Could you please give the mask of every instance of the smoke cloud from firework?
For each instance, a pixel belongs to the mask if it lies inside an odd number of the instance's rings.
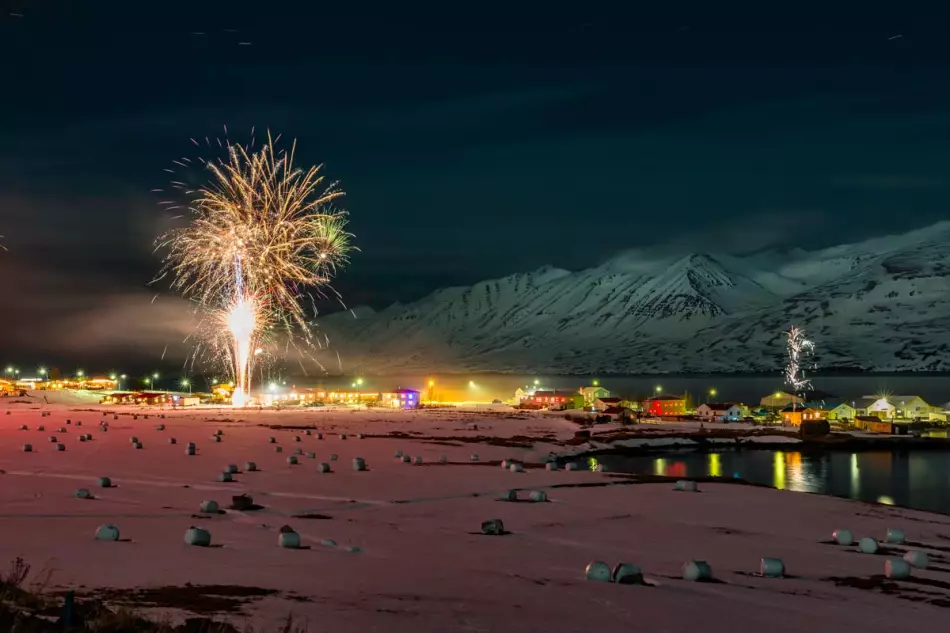
[[[163,274],[172,276],[172,287],[194,301],[205,318],[202,330],[204,343],[232,369],[235,383],[235,404],[242,404],[249,394],[251,372],[257,348],[281,330],[292,340],[311,345],[311,334],[304,299],[327,289],[336,271],[348,261],[351,235],[345,231],[347,213],[332,206],[344,193],[333,184],[325,185],[318,165],[305,170],[294,167],[296,141],[289,151],[275,149],[275,142],[268,134],[268,142],[258,150],[226,142],[227,160],[204,162],[210,177],[208,183],[191,190],[181,180],[172,183],[189,197],[190,222],[186,227],[174,229],[159,238],[157,248],[166,251]]]
[[[797,394],[812,388],[811,382],[805,377],[803,366],[806,358],[814,351],[814,343],[805,337],[805,330],[793,325],[787,332],[787,353],[788,357],[784,372],[786,384],[793,388],[793,393]]]

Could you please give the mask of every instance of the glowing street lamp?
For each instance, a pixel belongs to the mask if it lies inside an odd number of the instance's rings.
[[[84,371],[80,369],[81,370],[77,370],[76,374],[77,378],[83,378],[85,374],[84,375]]]
[[[428,399],[430,406],[433,401],[433,397],[435,382],[432,378],[428,382]]]
[[[599,380],[596,380],[596,379],[592,381],[592,385],[596,387],[599,386]]]
[[[714,388],[710,388],[708,393],[710,398],[715,398],[717,394],[717,390]]]
[[[48,371],[45,367],[40,367],[38,370],[38,374],[41,376],[45,377],[47,375]]]
[[[187,387],[189,391],[189,395],[191,392],[191,382],[188,378],[183,378],[180,382],[180,383],[182,387],[183,388]]]
[[[273,382],[272,381],[269,385],[269,389],[272,393],[276,391],[277,389],[277,384]]]
[[[656,394],[660,394],[662,391],[662,387],[658,385],[655,388],[655,392]]]

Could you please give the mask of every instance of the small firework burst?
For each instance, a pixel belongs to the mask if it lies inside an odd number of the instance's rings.
[[[811,383],[805,376],[803,365],[806,359],[814,350],[814,343],[805,337],[805,330],[793,325],[786,333],[787,339],[787,351],[788,359],[784,371],[785,383],[794,389],[793,393],[798,394],[812,387]]]
[[[190,224],[162,235],[157,241],[157,248],[165,251],[163,274],[172,277],[172,287],[195,302],[200,312],[207,317],[201,330],[203,342],[226,358],[235,378],[235,404],[244,403],[250,390],[251,367],[262,345],[282,330],[290,340],[301,339],[311,345],[310,325],[303,299],[328,288],[333,275],[348,261],[351,235],[346,230],[346,213],[332,206],[343,194],[334,183],[324,184],[319,165],[304,171],[294,166],[295,142],[289,152],[275,149],[276,141],[268,135],[267,143],[255,151],[253,142],[245,146],[224,142],[228,160],[200,161],[211,176],[209,183],[191,188],[179,179],[171,184],[189,197]],[[188,158],[172,162],[185,171],[195,165]],[[167,210],[180,207],[172,201],[161,201]]]

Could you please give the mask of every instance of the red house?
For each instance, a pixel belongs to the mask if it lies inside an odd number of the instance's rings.
[[[552,390],[548,391],[537,391],[526,399],[532,404],[544,407],[554,407],[563,406],[569,402],[573,402],[576,392],[571,391]]]
[[[642,410],[647,414],[654,417],[675,416],[685,415],[685,400],[682,396],[663,395],[650,398],[643,402]]]

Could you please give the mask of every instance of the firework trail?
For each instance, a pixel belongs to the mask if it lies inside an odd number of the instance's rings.
[[[784,370],[785,382],[792,387],[796,395],[812,387],[810,381],[806,379],[802,365],[805,358],[814,351],[814,343],[806,338],[804,330],[793,325],[787,332],[787,351],[788,359]]]
[[[301,338],[310,345],[310,326],[302,301],[313,289],[322,294],[339,268],[347,263],[351,236],[346,230],[346,212],[332,207],[333,201],[345,194],[334,183],[324,184],[319,165],[303,170],[294,166],[295,141],[289,152],[275,149],[276,141],[268,134],[267,143],[258,150],[225,141],[227,160],[201,161],[210,176],[208,184],[191,189],[182,181],[172,181],[172,185],[189,196],[190,224],[165,233],[157,241],[157,250],[165,251],[161,278],[170,274],[173,288],[197,303],[199,310],[210,317],[202,331],[211,348],[219,350],[232,369],[235,380],[234,403],[241,406],[249,395],[253,360],[278,331],[286,333],[289,341]]]

